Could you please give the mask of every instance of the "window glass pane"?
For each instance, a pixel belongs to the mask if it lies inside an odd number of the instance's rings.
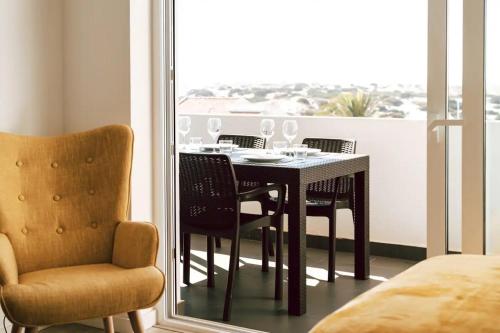
[[[489,254],[500,254],[500,172],[500,148],[499,146],[500,138],[500,29],[500,0],[487,0],[486,33],[486,161],[486,181],[485,185],[486,205],[485,213],[486,223],[486,252]]]
[[[178,113],[255,113],[276,115],[341,116],[418,119],[426,119],[427,3],[423,0],[404,1],[396,0],[320,0],[316,1],[280,0],[259,0],[245,1],[223,0],[214,1],[198,0],[178,0],[176,4],[176,56]]]

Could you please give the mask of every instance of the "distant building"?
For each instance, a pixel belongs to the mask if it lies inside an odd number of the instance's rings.
[[[256,106],[244,98],[238,97],[196,97],[188,96],[180,100],[177,107],[178,113],[201,114],[259,114],[263,113],[263,110],[256,108]]]

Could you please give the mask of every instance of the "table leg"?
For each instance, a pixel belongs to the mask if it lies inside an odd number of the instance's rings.
[[[357,279],[364,280],[369,278],[370,271],[369,262],[369,171],[367,170],[355,174],[354,210],[355,232],[355,278]]]
[[[292,315],[303,315],[306,311],[306,185],[300,184],[289,184],[288,189],[288,247],[289,257],[288,288],[288,312]]]

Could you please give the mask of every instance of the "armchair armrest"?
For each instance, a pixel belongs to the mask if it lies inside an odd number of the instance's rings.
[[[11,284],[18,284],[18,269],[14,251],[9,239],[5,234],[0,234],[0,286],[5,286]]]
[[[257,188],[250,191],[239,193],[239,198],[243,201],[247,201],[250,199],[258,197],[271,191],[278,191],[277,206],[275,213],[272,216],[282,215],[284,212],[286,190],[286,186],[281,184],[273,184]]]
[[[155,265],[156,261],[159,244],[158,232],[156,226],[150,223],[132,222],[123,222],[118,224],[115,232],[115,236],[112,263],[123,268],[140,268]]]

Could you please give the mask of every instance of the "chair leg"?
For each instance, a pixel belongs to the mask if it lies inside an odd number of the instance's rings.
[[[115,332],[114,329],[113,317],[112,316],[108,316],[108,317],[103,318],[104,329],[105,333],[113,333]]]
[[[239,235],[235,235],[235,237],[231,241],[231,245],[230,264],[226,291],[224,308],[223,319],[225,321],[229,321],[231,314],[232,298],[232,294],[235,276],[236,268],[239,264],[237,259],[240,240],[239,239]]]
[[[25,333],[37,333],[38,331],[38,327],[26,327],[25,329]]]
[[[239,271],[240,267],[239,268],[240,264],[239,266],[240,258],[240,252],[241,248],[240,250],[241,243],[240,245],[240,240],[238,241],[237,254],[236,256],[237,258],[236,271]]]
[[[269,251],[268,252],[271,257],[275,256],[275,253],[273,243],[273,234],[271,231],[269,234],[268,247]]]
[[[273,257],[275,254],[274,250],[272,233],[270,231],[268,241],[268,250],[269,256]],[[267,215],[269,214],[269,210],[266,202],[267,198],[260,201],[261,207],[262,215]]]
[[[221,247],[221,239],[220,237],[216,237],[215,240],[217,250],[218,249],[222,248]]]
[[[210,236],[207,236],[207,285],[209,288],[213,288],[215,286],[214,277],[214,237]]]
[[[281,300],[283,296],[283,217],[281,217],[280,221],[276,228],[276,266],[275,289],[275,300]]]
[[[23,329],[23,328],[19,326],[14,324],[12,327],[11,332],[12,333],[21,333]]]
[[[184,233],[183,236],[183,283],[186,285],[190,285],[190,257],[191,239],[191,235],[187,233]]]
[[[329,217],[329,240],[328,263],[328,282],[335,282],[335,270],[336,262],[335,264],[336,244],[336,209],[334,209],[332,216]]]
[[[262,248],[262,271],[264,272],[268,272],[269,268],[269,248],[268,250],[269,242],[269,227],[263,227],[262,230],[262,242],[261,240]]]
[[[129,312],[128,315],[131,325],[132,329],[134,333],[144,333],[143,325],[142,324],[142,320],[139,311],[132,311],[134,312]]]

